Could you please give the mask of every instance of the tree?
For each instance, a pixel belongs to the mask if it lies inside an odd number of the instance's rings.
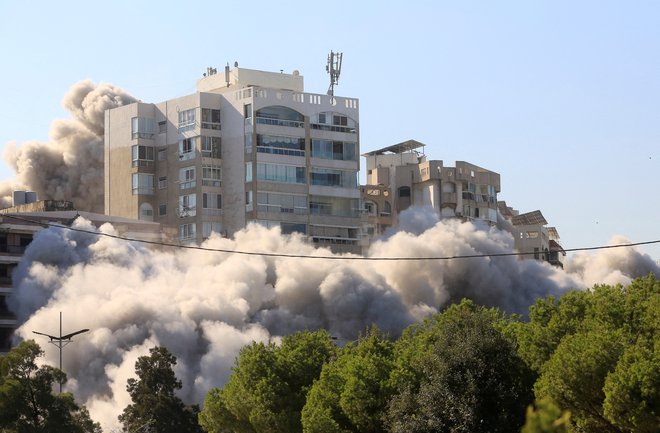
[[[526,422],[520,433],[569,433],[570,425],[570,411],[562,411],[551,399],[544,399],[536,402],[536,408],[530,405],[527,410]]]
[[[66,381],[66,376],[61,370],[48,366],[37,367],[36,360],[44,353],[33,339],[21,343],[0,360],[0,429],[4,432],[45,432],[101,433],[100,425],[92,421],[86,409],[76,404],[71,393],[52,394],[53,385]]]
[[[530,311],[530,323],[519,324],[516,332],[521,356],[540,376],[534,388],[537,399],[550,398],[562,407],[571,411],[571,431],[582,432],[598,431],[643,433],[655,431],[660,423],[660,346],[658,332],[660,328],[660,281],[651,275],[634,280],[629,286],[598,285],[589,291],[569,292],[556,301],[551,298],[537,301]]]
[[[182,385],[174,374],[173,367],[176,363],[176,358],[164,347],[157,347],[150,349],[150,355],[139,357],[135,365],[137,378],[128,379],[127,388],[133,403],[128,405],[118,418],[126,432],[156,432],[160,433],[195,432],[202,432],[197,422],[197,408],[185,406],[181,400],[174,394],[176,390],[181,389]]]
[[[318,378],[324,364],[335,356],[336,348],[329,333],[323,330],[314,332],[300,332],[284,337],[280,345],[259,343],[255,342],[243,348],[240,352],[231,375],[223,389],[212,389],[206,396],[204,408],[200,414],[200,423],[206,431],[215,433],[224,432],[252,433],[257,432],[292,432],[301,431],[301,410],[306,400],[306,395],[314,380]]]
[[[365,334],[359,338],[357,347],[350,344],[343,348],[338,358],[331,363],[325,365],[318,381],[314,383],[308,395],[306,404],[302,411],[302,419],[303,431],[307,433],[319,433],[348,431],[357,432],[383,432],[383,417],[392,393],[389,378],[393,365],[393,343],[375,327],[371,327]]]
[[[532,401],[531,386],[533,379],[531,372],[518,356],[514,342],[503,333],[505,318],[496,310],[479,307],[469,301],[463,301],[420,325],[414,326],[401,338],[397,351],[397,369],[391,374],[398,391],[390,403],[387,414],[387,425],[392,433],[440,432],[491,433],[515,431],[523,425],[526,406]]]

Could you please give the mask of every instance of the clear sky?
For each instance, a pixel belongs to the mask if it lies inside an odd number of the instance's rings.
[[[450,165],[461,159],[502,174],[501,199],[523,212],[540,209],[550,224],[557,227],[565,248],[602,245],[619,233],[634,242],[660,240],[660,2],[654,1],[382,1],[194,1],[46,1],[24,2],[0,0],[0,144],[47,139],[51,121],[70,116],[59,104],[71,85],[83,79],[115,84],[145,102],[157,102],[191,93],[208,65],[221,68],[227,63],[253,69],[290,72],[297,68],[304,77],[306,91],[325,94],[329,80],[324,68],[329,50],[344,52],[343,68],[335,94],[359,98],[362,153],[410,139],[425,142],[427,156]],[[12,171],[0,161],[0,181],[14,177]],[[660,245],[642,248],[658,260]]]

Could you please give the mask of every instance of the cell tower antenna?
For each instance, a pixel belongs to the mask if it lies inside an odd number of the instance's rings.
[[[330,85],[327,94],[334,97],[334,87],[338,82],[341,70],[342,60],[343,53],[334,53],[332,50],[328,56],[326,70],[330,76]]]

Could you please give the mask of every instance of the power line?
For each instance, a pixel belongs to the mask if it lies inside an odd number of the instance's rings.
[[[341,260],[382,261],[438,261],[459,259],[482,258],[537,255],[549,253],[544,251],[525,252],[487,253],[446,256],[408,257],[374,257],[353,255],[349,256],[318,256],[298,254],[290,254],[237,250],[205,247],[197,245],[186,245],[124,237],[107,233],[87,230],[50,222],[45,223],[40,221],[8,214],[0,214],[1,217],[10,218],[39,225],[46,228],[53,227],[98,236],[102,236],[125,241],[172,248],[176,248],[253,256],[310,259]],[[562,248],[562,252],[570,252],[589,251],[657,244],[660,240],[653,240],[625,244],[571,248]]]

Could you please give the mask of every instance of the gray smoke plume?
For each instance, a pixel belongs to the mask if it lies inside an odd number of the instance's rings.
[[[185,401],[201,403],[208,389],[224,384],[240,348],[253,341],[274,341],[295,330],[325,328],[341,340],[351,340],[372,323],[396,337],[407,325],[445,307],[448,303],[466,297],[513,312],[523,312],[538,296],[557,295],[570,288],[585,288],[600,275],[619,283],[660,270],[648,257],[633,249],[607,250],[594,255],[579,255],[567,267],[570,273],[533,260],[520,260],[515,257],[483,257],[451,260],[377,261],[324,259],[333,255],[325,249],[314,249],[299,235],[282,236],[278,230],[254,225],[238,233],[233,240],[214,236],[203,245],[210,248],[306,255],[322,258],[294,258],[250,256],[220,252],[171,249],[155,251],[140,244],[58,228],[45,229],[36,235],[14,275],[16,285],[9,300],[10,308],[17,313],[22,325],[16,333],[22,338],[33,338],[32,329],[55,334],[60,310],[64,316],[64,332],[90,327],[90,333],[79,336],[64,351],[64,367],[70,379],[66,385],[108,431],[117,428],[117,416],[130,401],[125,389],[127,379],[134,376],[134,362],[154,345],[164,345],[177,356],[176,374],[185,384],[180,394]],[[413,209],[402,215],[404,229],[374,243],[367,257],[438,257],[512,252],[514,239],[505,231],[453,220],[443,221],[423,210]],[[40,340],[47,353],[47,362],[57,366],[57,350]],[[79,218],[73,226],[96,231],[90,223]],[[104,233],[114,233],[114,228],[107,224],[98,229]]]
[[[115,86],[105,83],[97,86],[87,79],[73,85],[62,101],[63,106],[72,113],[72,119],[54,121],[51,127],[49,143],[31,141],[18,145],[14,142],[7,143],[4,153],[4,161],[16,172],[16,179],[0,183],[0,207],[8,207],[12,205],[11,195],[13,190],[25,190],[36,191],[40,199],[66,200],[73,201],[77,209],[99,213],[103,213],[104,203],[103,197],[104,191],[103,154],[104,110],[134,102],[134,98]]]

